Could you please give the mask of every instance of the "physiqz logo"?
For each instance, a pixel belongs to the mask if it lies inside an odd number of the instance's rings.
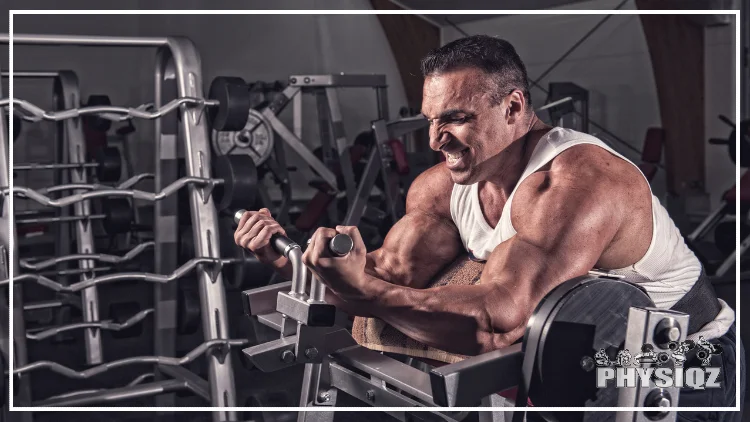
[[[613,381],[618,388],[636,387],[638,379],[642,387],[657,387],[662,388],[675,387],[680,388],[688,386],[694,389],[719,388],[720,367],[710,367],[711,357],[722,353],[721,346],[710,343],[701,336],[697,342],[689,340],[682,342],[669,342],[668,347],[669,351],[655,352],[652,344],[644,344],[638,354],[633,357],[628,349],[618,351],[613,361],[605,350],[601,349],[593,356],[597,367],[597,388],[603,388]],[[697,359],[701,365],[689,365],[686,369],[684,365],[688,359]]]

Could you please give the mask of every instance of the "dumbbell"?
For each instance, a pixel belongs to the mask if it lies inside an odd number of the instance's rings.
[[[103,220],[103,226],[105,231],[111,235],[129,232],[132,228],[132,222],[134,218],[134,212],[129,201],[124,198],[108,198],[103,200],[103,214],[96,214],[85,216],[45,217],[15,219],[16,224],[38,224],[75,222],[89,220]]]
[[[347,255],[353,248],[353,241],[349,235],[345,234],[336,234],[329,242],[328,248],[331,253],[340,257]],[[288,238],[277,234],[274,234],[271,238],[271,243],[274,249],[280,254],[284,255],[286,250],[292,246],[295,242]],[[242,217],[246,210],[242,209],[234,212],[234,219],[235,225],[238,225]]]
[[[62,164],[56,163],[46,164],[30,163],[26,164],[14,165],[13,171],[48,170],[59,170],[92,168],[96,170],[97,179],[101,182],[115,182],[121,179],[122,158],[119,149],[115,147],[105,147],[98,152],[95,163],[70,163]]]

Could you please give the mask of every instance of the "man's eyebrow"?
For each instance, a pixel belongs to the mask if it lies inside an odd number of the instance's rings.
[[[473,113],[469,111],[462,109],[451,109],[441,112],[437,119],[440,120],[445,120],[449,118],[454,115],[459,114],[473,115]],[[424,115],[430,120],[428,116],[423,112],[421,113]]]

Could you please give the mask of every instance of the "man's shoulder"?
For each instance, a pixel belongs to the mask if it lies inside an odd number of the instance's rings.
[[[433,166],[422,173],[414,180],[409,188],[407,199],[407,212],[414,210],[421,210],[429,212],[445,218],[451,218],[450,209],[450,200],[454,184],[451,178],[450,173],[443,161]]]
[[[599,146],[590,144],[579,144],[561,153],[539,171],[532,174],[525,180],[519,186],[514,198],[512,218],[515,225],[522,220],[529,225],[540,223],[553,217],[557,219],[569,219],[596,213],[606,213],[609,208],[622,209],[630,204],[650,197],[650,190],[647,182],[637,167]]]

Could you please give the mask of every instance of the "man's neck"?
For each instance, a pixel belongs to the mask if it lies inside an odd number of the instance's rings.
[[[545,124],[534,115],[532,115],[524,131],[516,136],[517,141],[513,143],[500,154],[499,161],[499,171],[482,183],[484,188],[507,199],[519,181],[522,174],[529,162],[532,154],[534,150],[541,138],[548,130],[549,126]]]

